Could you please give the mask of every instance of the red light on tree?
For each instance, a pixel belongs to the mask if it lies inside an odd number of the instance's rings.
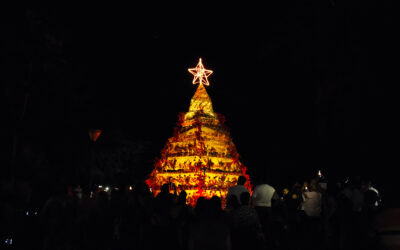
[[[89,136],[91,141],[96,142],[100,135],[102,131],[103,130],[97,129],[90,129],[89,132]]]

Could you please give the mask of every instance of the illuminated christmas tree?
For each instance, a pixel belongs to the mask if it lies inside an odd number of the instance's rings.
[[[210,85],[207,78],[213,71],[205,69],[200,58],[197,67],[188,70],[194,75],[193,84],[200,84],[190,102],[189,112],[180,114],[178,123],[176,125],[173,137],[169,138],[161,153],[160,159],[157,159],[154,166],[155,168],[146,182],[152,190],[154,195],[159,194],[162,184],[175,184],[178,191],[183,190],[187,191],[187,204],[195,205],[198,197],[203,196],[209,198],[215,195],[221,197],[224,204],[227,191],[231,186],[236,185],[239,176],[244,175],[249,180],[249,176],[246,173],[247,168],[239,161],[239,155],[227,129],[224,125],[224,117],[214,112],[211,100],[207,93],[204,85]],[[245,184],[250,189],[250,180]]]

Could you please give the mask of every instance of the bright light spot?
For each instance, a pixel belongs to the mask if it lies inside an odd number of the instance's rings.
[[[26,214],[27,217],[29,215],[29,211],[27,211]]]
[[[284,196],[285,195],[289,194],[289,191],[286,187],[283,191]]]
[[[13,239],[12,238],[8,238],[5,240],[5,244],[12,245],[13,243]]]
[[[107,192],[109,191],[109,187],[107,185],[104,190]]]
[[[214,71],[205,69],[202,63],[202,59],[200,58],[199,57],[199,61],[196,67],[188,69],[189,72],[194,75],[193,84],[203,84],[207,86],[209,85],[209,83],[207,77],[211,75],[213,72]]]
[[[133,187],[131,186],[129,186],[129,190],[132,191],[133,189]]]
[[[99,185],[98,188],[101,189],[104,187],[101,185]]]

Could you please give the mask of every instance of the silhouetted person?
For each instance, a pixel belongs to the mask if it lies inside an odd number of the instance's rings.
[[[297,249],[301,241],[301,225],[300,221],[303,211],[300,210],[300,206],[302,201],[302,187],[300,183],[296,181],[293,185],[286,198],[285,202],[287,215],[286,222],[286,235],[289,240],[283,243],[287,246],[287,249]]]
[[[372,224],[375,234],[375,249],[389,250],[393,250],[400,249],[400,202],[397,193],[391,195],[394,197],[384,196],[385,199],[382,200],[382,208],[374,218]],[[373,247],[369,249],[374,249]]]
[[[156,196],[155,201],[155,209],[157,213],[164,214],[168,214],[174,202],[174,196],[169,191],[169,185],[164,183],[159,194]]]
[[[218,210],[217,206],[221,206],[217,202],[209,200],[205,200],[204,198],[200,197],[197,201],[195,210],[198,217],[199,217],[197,222],[193,224],[190,230],[188,246],[188,250],[194,250],[231,249],[231,239],[230,234],[229,227],[217,219]]]
[[[242,192],[246,192],[249,193],[249,191],[244,185],[246,182],[247,181],[245,176],[239,176],[237,183],[237,185],[230,188],[229,188],[227,196],[228,197],[232,195],[234,195],[236,196],[238,201],[239,201],[239,204],[241,204],[240,201],[240,196]]]
[[[185,190],[182,190],[179,195],[178,198],[178,204],[184,205],[186,204],[186,200],[187,194]]]
[[[242,205],[241,205],[236,209],[232,212],[233,225],[232,234],[232,239],[233,249],[247,249],[245,248],[254,249],[259,249],[263,246],[264,242],[264,237],[259,219],[255,210],[249,206],[250,198],[250,193],[244,192],[240,195]]]
[[[269,243],[272,238],[271,231],[272,207],[273,203],[275,204],[279,200],[279,196],[275,190],[271,185],[267,184],[267,178],[264,176],[260,178],[260,179],[254,189],[252,196],[252,205],[257,213],[261,223],[265,238]]]
[[[128,203],[126,195],[125,195],[121,189],[114,189],[111,191],[110,208],[110,215],[112,222],[113,230],[112,234],[113,234],[114,245],[119,243],[120,240],[124,229],[124,223],[126,223],[128,211]]]
[[[372,181],[370,180],[365,180],[362,185],[362,190],[365,192],[363,193],[368,195],[368,197],[364,197],[370,200],[364,202],[367,202],[365,203],[372,201],[369,199],[375,199],[375,201],[373,205],[376,207],[378,207],[380,203],[380,194],[378,190],[372,185]]]
[[[308,188],[303,191],[303,201],[300,208],[304,211],[303,222],[303,248],[317,249],[321,249],[321,234],[322,230],[321,209],[321,201],[322,195],[321,193],[316,179],[312,179]]]
[[[210,200],[211,203],[213,208],[214,208],[216,217],[218,219],[220,219],[221,216],[223,211],[222,210],[222,205],[221,198],[217,196],[213,196]]]
[[[202,217],[204,214],[206,207],[206,201],[205,197],[199,197],[196,202],[196,205],[194,209],[195,213],[197,217]]]
[[[234,195],[230,195],[232,196],[228,196],[227,198],[225,211],[228,213],[232,212],[235,209],[240,206],[239,202],[236,196]]]
[[[362,220],[362,213],[364,205],[364,193],[362,189],[362,184],[360,176],[356,176],[351,180],[349,184],[342,192],[351,202],[352,208],[349,215],[346,220],[342,220],[344,230],[346,233],[342,243],[343,248],[356,249],[360,243],[362,236],[362,229],[363,231],[362,224],[363,224]]]
[[[154,235],[158,235],[158,240],[149,242],[154,248],[165,247],[167,246],[171,248],[175,239],[174,231],[172,225],[173,220],[171,216],[171,211],[174,204],[174,195],[169,192],[169,184],[164,184],[161,189],[161,192],[156,196],[155,201],[155,213],[152,218],[152,222],[153,224],[152,229]]]
[[[138,209],[142,215],[143,216],[149,218],[152,214],[153,216],[154,208],[154,199],[152,194],[148,186],[145,182],[141,182],[135,187],[134,192],[135,196],[134,196],[137,202]]]
[[[321,212],[323,227],[324,241],[324,245],[325,249],[336,249],[338,241],[337,234],[335,227],[337,224],[337,216],[338,206],[337,202],[335,198],[337,196],[338,190],[335,190],[335,185],[329,185],[326,180],[323,185],[320,185],[322,193],[321,204]]]
[[[57,185],[55,193],[47,200],[40,214],[41,216],[44,236],[43,249],[56,249],[60,247],[66,247],[70,246],[69,236],[70,234],[69,228],[70,219],[68,215],[66,199],[66,192],[61,185]]]
[[[181,249],[186,249],[188,244],[190,224],[193,220],[194,215],[192,209],[186,203],[186,199],[187,195],[186,191],[182,190],[178,196],[176,204],[172,207],[171,212],[172,221],[173,225],[173,229],[176,231],[175,236],[178,243]]]

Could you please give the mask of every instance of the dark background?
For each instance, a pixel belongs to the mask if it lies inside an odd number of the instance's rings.
[[[41,178],[58,178],[62,175],[73,179],[78,168],[87,157],[89,145],[88,128],[101,128],[103,132],[97,143],[100,147],[111,148],[119,141],[129,141],[130,145],[144,145],[137,157],[143,158],[137,168],[145,166],[141,174],[148,172],[167,139],[172,136],[179,112],[186,112],[196,87],[191,84],[192,76],[186,69],[197,66],[198,58],[202,56],[205,68],[213,70],[207,90],[213,102],[214,110],[226,116],[226,123],[244,163],[248,168],[251,176],[266,174],[274,177],[275,181],[289,183],[311,177],[321,168],[328,178],[358,175],[369,177],[382,188],[391,189],[394,168],[398,166],[393,147],[394,85],[394,28],[390,3],[383,1],[326,1],[293,3],[269,3],[265,6],[232,6],[228,8],[180,9],[176,6],[163,6],[114,8],[108,6],[41,9],[19,9],[3,13],[0,59],[2,71],[0,78],[2,85],[0,92],[2,168],[28,179],[36,176],[24,172],[34,173],[39,170],[27,166],[39,158],[36,168],[45,163]],[[16,149],[16,166],[11,165],[13,138],[17,138]]]

